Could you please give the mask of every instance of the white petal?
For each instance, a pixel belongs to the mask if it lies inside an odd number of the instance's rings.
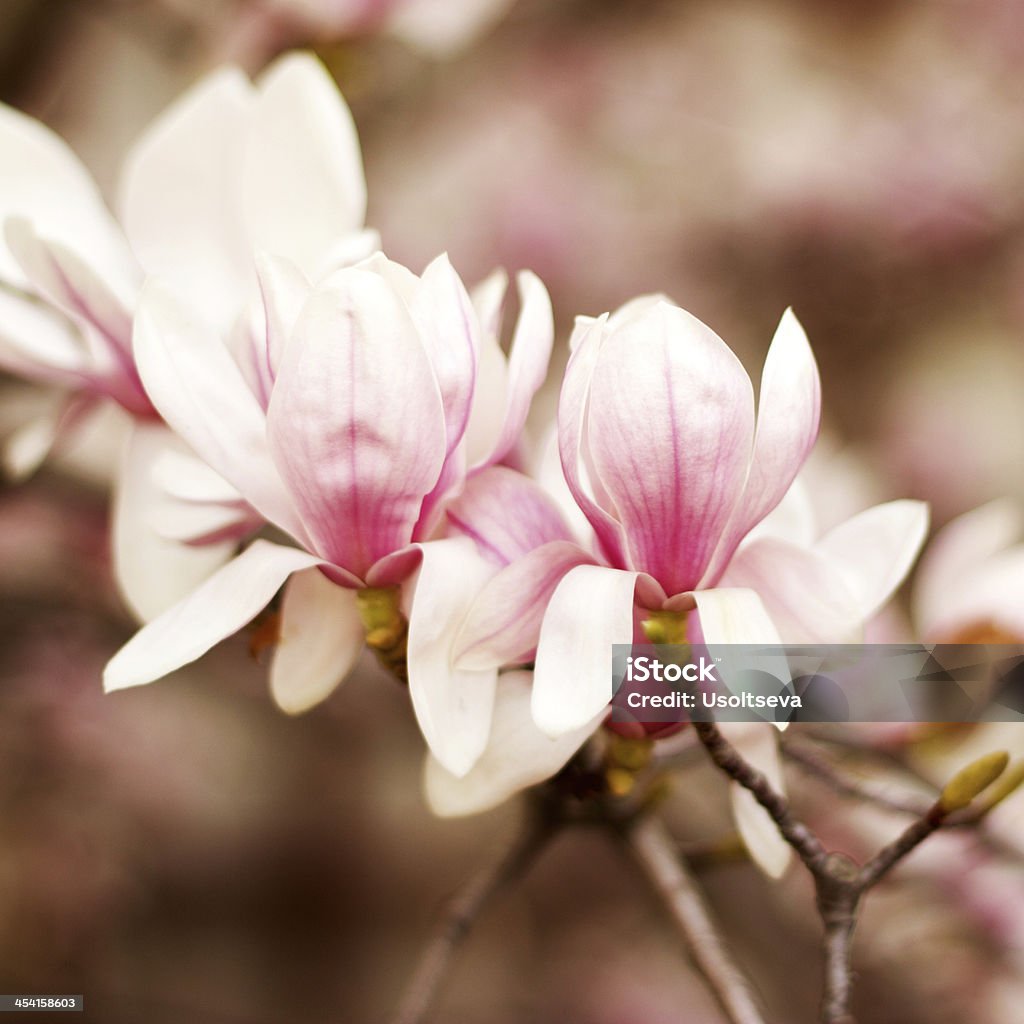
[[[88,257],[91,264],[102,274],[118,282],[134,280],[137,271],[121,232],[107,210],[89,173],[62,139],[38,121],[7,106],[0,104],[0,151],[4,155],[0,172],[0,226],[11,216],[23,217],[31,221],[38,232],[63,243]],[[4,246],[0,244],[0,277],[15,285],[25,284],[24,276]]]
[[[454,663],[454,640],[476,592],[493,572],[493,567],[481,558],[471,540],[459,538],[432,542],[422,545],[422,563],[415,581],[409,621],[408,644],[409,689],[419,726],[435,758],[457,777],[466,774],[483,751],[489,734],[497,674],[497,669],[471,670],[457,668]]]
[[[792,852],[773,821],[748,790],[735,783],[730,783],[730,796],[735,822],[746,847],[755,863],[770,877],[776,879],[783,875],[791,860]],[[785,793],[785,784],[775,731],[766,725],[739,723],[721,723],[718,727],[749,763],[763,773],[776,791]]]
[[[366,202],[366,190],[358,139],[350,112],[328,72],[318,60],[310,55],[292,54],[277,60],[260,78],[252,128],[245,153],[241,192],[251,245],[291,260],[313,281],[326,272],[338,240],[362,228]]]
[[[855,516],[831,530],[817,545],[817,550],[833,561],[845,579],[849,590],[857,601],[862,618],[866,620],[885,604],[904,579],[920,550],[928,529],[929,511],[925,502],[901,500],[878,505]]]
[[[608,705],[612,696],[612,645],[632,643],[634,593],[638,573],[585,565],[572,569],[561,581],[552,596],[545,614],[537,650],[532,710],[536,724],[546,735],[557,736],[579,729]]]
[[[166,281],[222,330],[229,326],[244,302],[252,252],[244,233],[237,194],[237,183],[241,153],[253,103],[252,88],[241,70],[226,67],[207,76],[164,111],[138,139],[125,161],[119,197],[120,217],[136,254],[146,271]]]
[[[65,317],[41,302],[0,288],[0,368],[26,379],[69,387],[81,388],[88,378],[89,367],[87,354],[79,332]]]
[[[425,767],[424,782],[428,802],[434,813],[442,817],[453,817],[479,813],[498,805],[520,790],[540,783],[557,773],[570,759],[599,725],[604,712],[579,729],[551,738],[540,731],[533,721],[530,708],[532,673],[517,671],[503,674],[498,681],[491,732],[484,752],[466,776],[459,777],[446,770],[434,757],[429,756]]]
[[[113,561],[115,575],[122,597],[140,621],[150,621],[191,593],[230,558],[234,544],[221,543],[198,547],[189,547],[160,535],[156,516],[168,499],[153,476],[153,468],[163,453],[181,444],[164,425],[137,424],[130,436],[116,483],[113,517]]]
[[[156,680],[196,660],[218,643],[244,626],[266,606],[291,574],[321,563],[308,553],[258,540],[237,558],[208,579],[194,592],[143,628],[109,662],[104,672],[104,689],[109,692],[143,684]]]
[[[363,629],[356,603],[356,592],[333,584],[317,568],[295,573],[285,586],[281,612],[280,638],[271,664],[270,681],[271,694],[280,708],[291,714],[303,712],[325,699],[349,673],[363,647]]]
[[[214,469],[237,488],[247,501],[268,519],[301,540],[306,537],[268,452],[265,414],[221,339],[187,310],[156,281],[148,282],[135,320],[134,349],[137,366],[153,404],[175,431]]]
[[[711,590],[695,591],[693,595],[699,614],[701,631],[705,645],[709,648],[720,645],[738,644],[749,645],[755,644],[772,646],[781,644],[778,632],[757,593],[750,589],[738,588],[716,588]]]

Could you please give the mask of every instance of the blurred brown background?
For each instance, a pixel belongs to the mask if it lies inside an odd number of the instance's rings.
[[[550,287],[563,338],[575,313],[599,313],[640,292],[663,290],[712,325],[757,372],[781,310],[794,306],[821,360],[828,445],[855,453],[864,492],[929,499],[939,522],[997,495],[1024,496],[1024,6],[1009,0],[713,3],[520,0],[457,52],[427,56],[377,19],[325,2],[321,18],[237,0],[5,0],[0,11],[0,98],[40,117],[67,137],[113,196],[120,157],[141,126],[207,66],[230,57],[255,71],[284,46],[313,43],[341,82],[363,139],[373,223],[391,255],[417,269],[443,248],[469,282],[498,265],[535,268]],[[90,1021],[351,1024],[384,1019],[438,905],[519,813],[512,806],[468,822],[433,821],[418,792],[423,751],[401,691],[369,662],[323,707],[296,721],[275,712],[242,636],[168,682],[104,698],[99,685],[101,666],[133,628],[108,578],[104,474],[113,450],[102,431],[27,484],[0,490],[0,991],[84,992]],[[710,1024],[719,1018],[630,866],[599,834],[563,836],[524,883],[491,910],[457,966],[436,1019],[450,1023]],[[1023,939],[990,906],[1024,910],[1019,876],[989,872],[975,888],[953,886],[959,853],[954,848],[873,899],[857,940],[861,1024],[1024,1022]],[[714,903],[779,1022],[813,1021],[818,983],[815,923],[802,877],[773,887],[745,865],[706,873]],[[728,827],[717,781],[697,770],[675,796],[671,814],[680,838],[715,837]],[[8,381],[0,392],[0,422],[17,417],[25,392]],[[837,810],[816,790],[801,795],[801,810],[828,818]],[[543,409],[550,409],[564,355],[561,344]]]

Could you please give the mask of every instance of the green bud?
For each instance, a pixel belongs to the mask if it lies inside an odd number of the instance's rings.
[[[1009,763],[1009,754],[1003,750],[985,755],[960,770],[945,786],[940,796],[939,805],[946,814],[965,808],[982,792],[995,782],[1005,771]]]
[[[687,612],[658,610],[651,613],[650,617],[642,622],[642,627],[649,642],[653,644],[683,644],[687,642],[686,634]]]

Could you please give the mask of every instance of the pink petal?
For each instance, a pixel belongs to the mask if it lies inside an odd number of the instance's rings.
[[[340,587],[328,580],[317,567],[294,573],[286,583],[281,608],[280,636],[270,668],[270,687],[273,698],[280,708],[290,714],[304,712],[328,697],[351,670],[364,646],[364,631],[357,607],[355,590]]]
[[[433,755],[450,772],[458,777],[467,773],[484,750],[489,734],[497,675],[497,669],[472,670],[456,666],[453,655],[454,638],[477,591],[494,569],[480,557],[472,543],[461,538],[432,542],[422,545],[422,563],[413,587],[413,597],[409,620],[408,647],[409,690],[417,720]]]
[[[572,535],[560,511],[544,490],[529,477],[503,466],[492,466],[471,477],[458,497],[447,508],[448,521],[453,530],[474,540],[483,554],[504,565],[543,544],[553,541],[572,541]]]
[[[122,597],[141,622],[152,620],[187,596],[230,559],[235,544],[229,542],[197,547],[189,547],[160,535],[157,524],[158,513],[166,498],[153,475],[153,467],[165,451],[180,444],[163,424],[137,424],[131,434],[117,478],[114,504],[112,542],[115,577]]]
[[[237,185],[242,149],[254,102],[252,87],[239,69],[227,68],[212,72],[170,105],[145,131],[128,154],[123,169],[119,200],[120,217],[136,255],[148,273],[161,278],[220,329],[226,329],[239,311],[247,293],[252,248],[243,228]]]
[[[928,531],[929,511],[927,504],[918,501],[902,500],[878,505],[855,516],[831,530],[816,546],[816,550],[830,560],[843,577],[863,619],[867,620],[886,603],[905,578],[918,554]]]
[[[169,425],[215,470],[235,487],[248,502],[268,519],[304,543],[305,533],[268,451],[266,436],[266,416],[224,344],[206,325],[195,318],[166,290],[152,280],[146,287],[135,319],[134,346],[135,361],[152,402]]]
[[[567,486],[594,529],[603,552],[610,562],[621,567],[631,566],[621,524],[598,503],[584,484],[582,450],[586,428],[591,381],[604,339],[606,317],[595,320],[579,317],[570,344],[573,350],[568,363],[561,388],[558,411],[558,434],[559,452]]]
[[[338,264],[337,249],[345,246],[348,235],[362,228],[366,205],[366,190],[358,139],[351,115],[330,74],[314,56],[293,53],[277,60],[259,79],[252,127],[247,141],[242,174],[242,203],[251,246],[291,259],[310,280],[315,280]]]
[[[308,532],[320,554],[362,578],[378,559],[409,544],[425,497],[437,482],[446,448],[444,414],[432,368],[404,303],[380,276],[364,270],[349,269],[336,272],[310,296],[283,357],[268,414],[269,440],[277,466],[289,486]]]
[[[460,667],[481,669],[525,663],[536,648],[546,608],[555,589],[566,574],[576,566],[593,563],[593,559],[576,545],[565,541],[555,541],[543,545],[518,558],[487,582],[474,600],[458,634],[455,644],[456,660]]]
[[[780,322],[767,355],[762,374],[753,454],[743,496],[735,511],[703,584],[713,583],[744,536],[779,504],[806,460],[817,437],[820,421],[821,390],[818,370],[806,335],[791,309],[787,309]]]
[[[589,565],[581,565],[569,571],[557,586],[545,612],[537,650],[532,707],[534,720],[541,731],[550,736],[558,736],[581,728],[609,704],[612,696],[612,644],[631,644],[633,637],[633,607],[637,573]]]
[[[516,671],[501,675],[498,681],[491,730],[485,750],[469,772],[461,778],[449,772],[433,757],[429,757],[425,766],[424,781],[427,799],[433,812],[442,817],[455,817],[478,813],[499,805],[516,793],[544,781],[560,771],[600,724],[604,712],[579,729],[552,739],[539,730],[533,721],[530,709],[532,672]]]
[[[291,574],[319,564],[319,560],[308,553],[258,540],[243,553],[208,579],[198,589],[143,628],[109,662],[104,672],[104,689],[109,692],[143,684],[156,680],[196,660],[222,640],[236,632],[266,606]]]
[[[741,492],[749,464],[753,427],[753,402],[750,381],[736,357],[720,338],[698,320],[677,307],[659,304],[610,333],[597,361],[590,390],[589,441],[596,471],[614,503],[627,536],[633,564],[654,576],[670,594],[693,590],[704,573]]]

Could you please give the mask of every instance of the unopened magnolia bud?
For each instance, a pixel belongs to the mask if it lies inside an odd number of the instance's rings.
[[[946,814],[965,808],[1004,773],[1009,763],[1009,755],[1005,750],[988,754],[969,764],[958,772],[945,786],[940,796],[939,805]]]
[[[1024,760],[1017,760],[1000,777],[997,783],[988,790],[978,810],[979,816],[986,814],[1011,795],[1024,783]]]

